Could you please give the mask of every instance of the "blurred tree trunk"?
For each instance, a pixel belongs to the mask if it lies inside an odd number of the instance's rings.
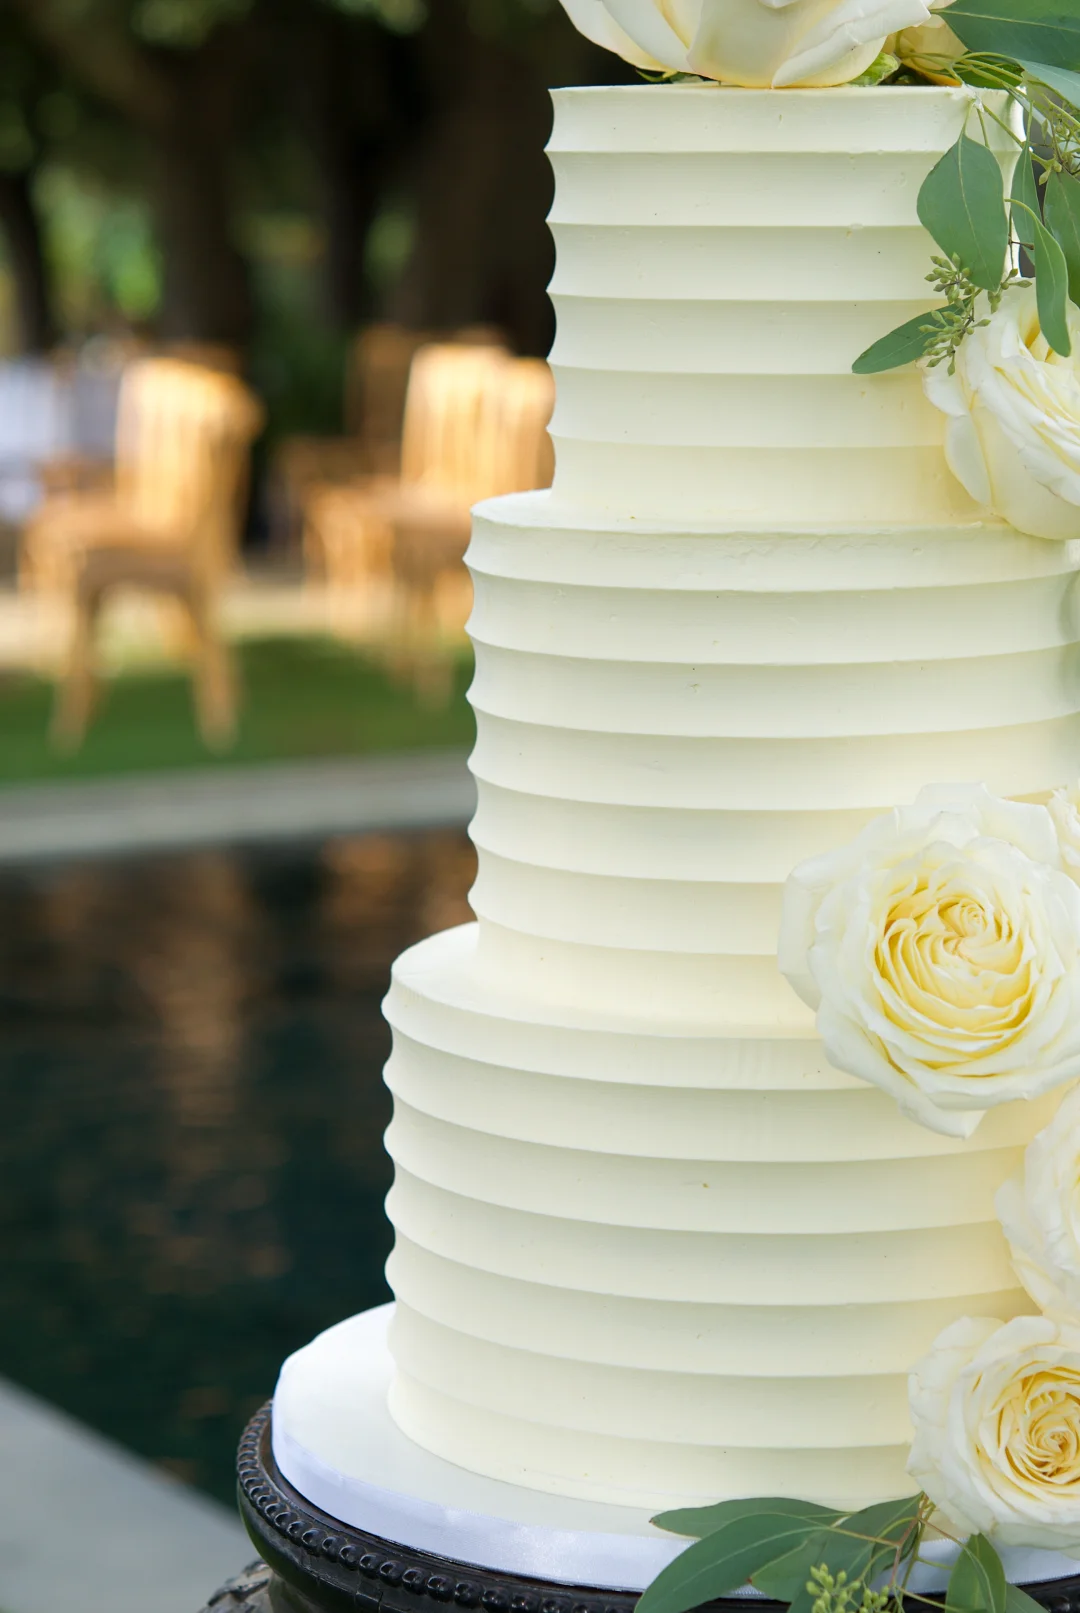
[[[0,228],[4,232],[14,289],[17,338],[20,352],[28,354],[47,352],[55,344],[56,332],[51,291],[39,220],[33,196],[31,170],[14,172],[0,171]]]
[[[430,94],[430,118],[415,153],[416,245],[395,299],[393,313],[411,325],[444,328],[483,322],[504,326],[513,344],[524,352],[545,352],[550,342],[551,319],[544,291],[551,267],[551,250],[544,224],[552,183],[542,150],[551,119],[544,80],[533,64],[497,38],[484,37],[471,28],[461,0],[441,0],[420,36]]]
[[[230,164],[235,143],[237,86],[242,74],[242,42],[231,28],[213,36],[202,48],[167,64],[172,88],[169,115],[147,133],[151,156],[154,206],[164,266],[161,329],[166,339],[204,341],[246,347],[252,331],[253,305],[249,268],[233,235],[234,209]]]
[[[129,32],[122,7],[81,4],[76,8],[66,0],[7,0],[36,41],[80,85],[126,119],[147,150],[154,190],[153,197],[165,267],[162,327],[169,337],[245,345],[250,332],[252,306],[248,268],[231,234],[230,162],[238,99],[245,79],[247,25],[242,22],[218,28],[201,47],[187,51],[142,47]]]
[[[466,0],[439,0],[419,37],[429,95],[429,121],[416,144],[413,179],[417,213],[415,249],[395,299],[393,314],[411,325],[442,327],[491,322],[505,330],[513,346],[522,353],[544,355],[550,347],[555,324],[546,291],[555,260],[546,222],[554,185],[544,148],[551,127],[550,83],[617,82],[635,78],[632,68],[583,40],[558,7],[542,22],[519,21],[519,31],[486,32],[471,24]]]
[[[365,270],[367,241],[409,137],[408,122],[413,93],[410,83],[411,44],[371,21],[365,23],[331,10],[307,8],[304,68],[293,75],[300,120],[315,160],[320,209],[326,232],[325,289],[328,318],[342,333],[349,334],[375,312]]]
[[[341,136],[327,139],[322,147],[320,169],[324,192],[324,213],[327,235],[325,275],[327,305],[332,323],[345,334],[355,331],[368,311],[364,270],[367,237],[377,213],[381,196],[379,177],[381,151],[365,149],[362,142]]]
[[[230,207],[220,151],[182,126],[159,135],[153,147],[154,207],[163,259],[163,295],[160,324],[166,339],[203,341],[246,347],[251,332],[252,306],[248,268],[232,237]]]

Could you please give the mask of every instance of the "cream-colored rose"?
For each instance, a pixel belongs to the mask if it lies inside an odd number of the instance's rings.
[[[1063,867],[1080,884],[1080,783],[1065,789],[1058,789],[1052,796],[1049,803],[1049,810],[1056,831]]]
[[[966,47],[939,13],[953,1],[944,0],[944,5],[930,4],[933,14],[926,23],[904,29],[890,36],[885,45],[885,50],[898,58],[902,66],[912,69],[934,83],[955,84],[960,81],[949,71],[950,64],[965,53]]]
[[[989,1107],[1045,1092],[1080,1076],[1080,889],[1061,869],[1054,828],[1047,808],[994,798],[983,786],[938,786],[923,790],[915,803],[874,820],[852,843],[796,867],[785,886],[779,944],[779,966],[801,997],[817,1011],[817,1023],[830,1063],[891,1093],[910,1118],[949,1136],[969,1136]]]
[[[909,1403],[915,1435],[907,1468],[925,1492],[959,1529],[984,1533],[999,1545],[1041,1547],[1080,1555],[1080,1331],[1063,1328],[1049,1318],[1020,1316],[1003,1325],[991,1319],[962,1319],[945,1330],[909,1376]]]
[[[1069,1091],[1051,1122],[1032,1140],[1026,1151],[1022,1176],[1007,1181],[998,1192],[996,1206],[1018,1276],[1035,1303],[1046,1313],[1080,1328],[1080,1088]]]
[[[1041,333],[1034,286],[1010,288],[986,324],[972,331],[959,346],[953,375],[944,363],[924,370],[924,387],[929,400],[948,416],[945,447],[949,466],[969,494],[1019,530],[1046,539],[1080,538],[1080,310],[1070,303],[1067,315],[1073,353],[1067,359],[1053,352]]]
[[[871,65],[890,33],[926,22],[930,14],[923,0],[561,0],[580,32],[640,67],[687,73],[732,84],[759,88],[836,85],[857,77]]]

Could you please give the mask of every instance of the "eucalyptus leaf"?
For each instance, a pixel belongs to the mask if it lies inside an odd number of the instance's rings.
[[[1018,65],[1022,67],[1029,78],[1045,85],[1076,107],[1080,107],[1080,73],[1048,64],[1018,58]]]
[[[845,1538],[826,1530],[818,1530],[793,1550],[761,1567],[751,1577],[754,1587],[771,1598],[792,1604],[805,1587],[811,1569],[826,1560],[830,1545]]]
[[[823,1563],[835,1577],[842,1570],[850,1583],[863,1578],[869,1582],[893,1563],[902,1544],[904,1558],[916,1544],[915,1524],[921,1499],[917,1494],[902,1500],[876,1504],[839,1520],[835,1525],[818,1531],[785,1556],[766,1565],[752,1576],[753,1585],[767,1595],[791,1603],[791,1613],[807,1613],[814,1598],[805,1590],[811,1569]]]
[[[878,373],[896,368],[918,359],[926,352],[934,337],[933,331],[928,329],[931,319],[930,313],[923,313],[908,321],[874,343],[855,360],[852,366],[853,373],[863,375]]]
[[[949,9],[949,25],[969,51],[999,55],[1020,61],[1041,62],[1064,69],[1080,69],[1080,11],[1074,9],[1070,15],[1060,0],[992,0],[954,0]]]
[[[784,1498],[756,1498],[731,1500],[703,1507],[677,1509],[659,1514],[651,1520],[654,1525],[673,1533],[698,1538],[711,1534],[728,1523],[766,1512],[811,1520],[818,1524],[827,1524],[843,1515],[838,1510],[814,1503]]]
[[[976,286],[989,290],[997,287],[1001,281],[1008,242],[1008,222],[1004,208],[1004,189],[1001,169],[995,156],[983,145],[963,134],[936,164],[922,184],[917,203],[920,220],[948,258],[957,257]]]
[[[1080,304],[1080,178],[1065,172],[1052,172],[1045,187],[1045,222],[1064,252],[1068,272],[1069,296],[1074,303]]]
[[[853,1532],[878,1538],[899,1545],[909,1534],[914,1541],[913,1526],[918,1515],[922,1498],[920,1493],[902,1498],[874,1504],[845,1517],[842,1527]]]
[[[1008,86],[1019,89],[1025,77],[1023,70],[1015,61],[1001,57],[963,55],[949,64],[949,72],[962,82],[980,88],[1000,90]]]
[[[894,1501],[874,1504],[844,1519],[841,1528],[854,1534],[869,1537],[869,1555],[863,1571],[871,1581],[885,1566],[898,1559],[904,1562],[918,1544],[918,1532],[915,1527],[922,1497],[920,1493]]]
[[[736,1517],[687,1548],[654,1580],[637,1603],[637,1613],[683,1613],[740,1588],[759,1568],[794,1549],[820,1526],[818,1521],[784,1512],[759,1512],[754,1515]]]
[[[809,1613],[815,1598],[808,1588],[811,1570],[820,1565],[825,1565],[835,1577],[843,1570],[850,1584],[862,1577],[870,1561],[871,1549],[867,1543],[833,1530],[825,1529],[814,1534],[799,1547],[754,1573],[752,1580],[754,1587],[769,1597],[789,1604],[789,1613]]]
[[[1069,276],[1067,262],[1061,246],[1052,234],[1041,224],[1036,224],[1033,256],[1038,313],[1042,333],[1055,351],[1063,356],[1069,356],[1072,349],[1067,317]]]
[[[1000,1557],[984,1535],[971,1535],[964,1545],[950,1576],[946,1599],[946,1613],[1006,1613],[1007,1583]]]
[[[1013,234],[1030,251],[1034,245],[1034,220],[1043,216],[1030,146],[1026,142],[1018,157],[1012,185],[1012,201],[1022,204],[1011,209]]]
[[[1019,1587],[1007,1583],[1005,1599],[1005,1613],[1045,1613],[1040,1604]]]

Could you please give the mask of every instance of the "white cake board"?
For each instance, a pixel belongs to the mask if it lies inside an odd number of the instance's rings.
[[[566,1498],[479,1476],[423,1450],[398,1430],[389,1413],[386,1399],[394,1367],[386,1344],[392,1305],[362,1313],[332,1328],[285,1361],[273,1400],[272,1451],[281,1474],[297,1492],[337,1521],[395,1543],[489,1569],[567,1584],[639,1592],[689,1543],[652,1527],[647,1511]],[[1010,1581],[1027,1584],[1078,1574],[1080,1562],[1053,1551],[1017,1549],[1001,1553]],[[943,1589],[946,1574],[921,1568],[912,1577],[912,1590]],[[956,1547],[936,1541],[923,1549],[946,1569]]]

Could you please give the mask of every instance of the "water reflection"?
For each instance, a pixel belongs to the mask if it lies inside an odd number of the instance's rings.
[[[390,1237],[381,1206],[390,1170],[380,1142],[389,1107],[379,1076],[389,1040],[378,1009],[393,956],[424,933],[465,919],[474,858],[463,834],[439,833],[336,841],[316,850],[211,853],[0,874],[0,1103],[0,1371],[202,1486],[229,1498],[233,1447],[244,1418],[268,1395],[281,1358],[328,1323],[385,1297],[382,1269]]]

